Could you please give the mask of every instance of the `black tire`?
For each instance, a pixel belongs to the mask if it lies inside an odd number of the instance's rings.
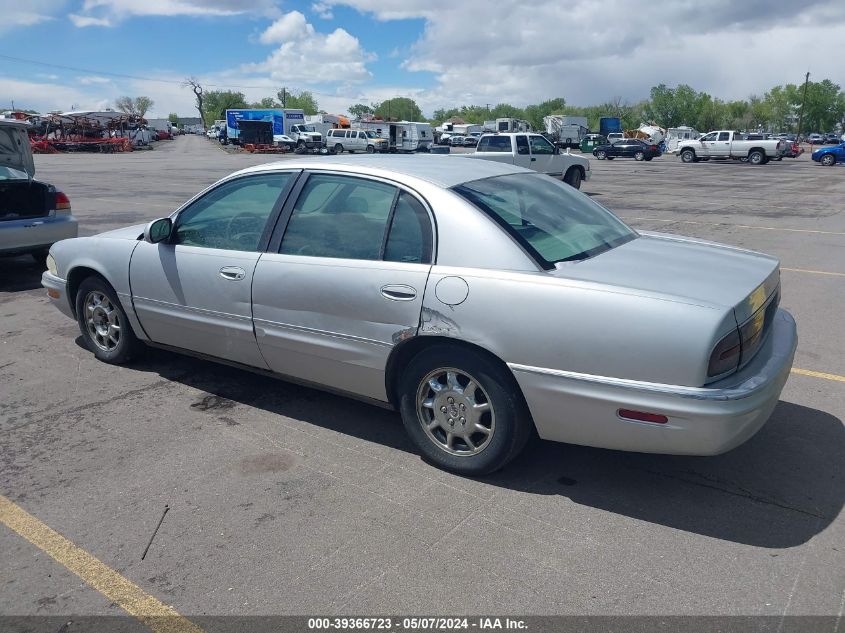
[[[343,152],[343,148],[342,144],[339,144],[339,143],[334,146],[334,152],[337,154],[339,154]]]
[[[369,154],[371,154],[375,152],[375,149],[373,145],[368,145],[366,151]]]
[[[49,253],[49,249],[44,249],[32,252],[31,255],[40,268],[46,269],[46,260]]]
[[[635,160],[640,162],[644,160],[645,156],[644,152],[640,151],[639,151],[634,154],[634,158]]]
[[[609,161],[614,159],[616,157],[612,156],[607,156],[606,159],[607,160]]]
[[[582,175],[580,170],[576,167],[570,167],[566,173],[563,179],[564,182],[569,185],[576,189],[580,189],[581,184],[582,180]]]
[[[503,467],[521,452],[533,433],[533,423],[517,383],[510,372],[488,357],[472,350],[444,345],[437,345],[424,350],[415,356],[404,370],[400,382],[399,407],[404,425],[411,439],[426,460],[443,469],[469,476],[488,474]],[[480,387],[472,401],[485,400],[491,405],[486,422],[493,426],[492,434],[480,436],[483,440],[479,451],[473,454],[456,454],[447,450],[441,441],[435,439],[435,432],[445,437],[443,427],[437,427],[430,437],[418,412],[417,403],[419,392],[428,388],[426,378],[433,373],[447,368],[466,373],[474,379]],[[469,449],[462,439],[455,439],[452,444]]]
[[[605,160],[607,156],[605,151],[601,150],[599,150],[595,152],[595,156],[596,156],[598,160]]]
[[[836,159],[835,155],[831,154],[826,154],[821,157],[820,161],[819,161],[821,165],[826,166],[832,166],[836,164]]]
[[[695,162],[696,158],[695,152],[692,150],[683,150],[680,155],[681,161],[684,163],[691,163]]]
[[[753,165],[760,165],[765,164],[765,156],[762,151],[758,150],[754,150],[748,153],[748,162]]]
[[[650,161],[655,157],[648,156],[650,157],[645,157],[644,161]]]
[[[75,304],[77,320],[85,344],[93,352],[97,359],[110,364],[122,364],[131,360],[143,349],[143,345],[136,337],[116,293],[109,283],[99,276],[91,276],[82,281],[78,288],[75,300]],[[115,344],[111,348],[112,338],[96,337],[97,327],[93,326],[89,329],[86,305],[90,295],[102,295],[108,299],[108,306],[116,313],[114,322],[119,328]],[[101,318],[107,311],[103,301],[100,306],[102,313],[95,308],[95,321]],[[100,338],[104,338],[105,344],[98,342]],[[105,321],[101,325],[106,326]]]

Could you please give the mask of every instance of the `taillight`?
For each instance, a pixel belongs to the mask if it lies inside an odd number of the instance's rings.
[[[708,370],[708,377],[717,376],[736,369],[739,366],[741,354],[741,341],[739,331],[737,328],[731,332],[722,339],[716,346],[711,354]]]
[[[55,203],[55,210],[68,210],[71,208],[70,201],[66,194],[60,192],[56,192]]]
[[[658,149],[659,148],[655,145],[651,145],[649,149],[652,151],[657,151]]]

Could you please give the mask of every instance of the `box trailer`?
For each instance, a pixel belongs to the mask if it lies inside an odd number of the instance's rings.
[[[362,121],[356,124],[359,128],[374,131],[382,138],[387,139],[389,143],[389,151],[400,152],[407,152],[430,151],[433,141],[433,130],[429,123],[403,121],[395,122],[377,121]]]
[[[302,109],[228,109],[226,113],[226,120],[227,138],[230,143],[239,144],[256,143],[255,140],[241,139],[241,122],[247,122],[245,127],[249,129],[249,135],[260,134],[262,139],[266,139],[267,124],[269,124],[270,134],[270,144],[274,143],[271,137],[287,135],[292,126],[304,124],[306,118]],[[255,125],[248,122],[261,122],[266,125]]]

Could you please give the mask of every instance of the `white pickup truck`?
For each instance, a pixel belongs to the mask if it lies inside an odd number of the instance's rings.
[[[764,164],[771,160],[780,160],[789,147],[784,141],[775,139],[763,140],[743,140],[743,134],[727,130],[711,131],[697,139],[682,140],[678,144],[677,152],[683,163],[690,163],[712,159],[734,159],[747,160],[750,164],[757,165]]]
[[[576,189],[580,188],[581,182],[590,178],[590,162],[584,157],[563,153],[542,135],[531,133],[495,133],[482,135],[479,140],[475,152],[465,155],[470,158],[477,158],[517,165],[559,178]]]

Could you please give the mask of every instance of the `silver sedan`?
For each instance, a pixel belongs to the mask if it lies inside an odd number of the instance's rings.
[[[206,189],[165,219],[101,234],[54,244],[42,282],[56,306],[78,323],[89,350],[106,363],[126,363],[147,344],[205,357],[396,407],[419,452],[439,467],[474,475],[495,471],[517,455],[534,433],[545,439],[628,451],[704,455],[727,451],[751,437],[769,417],[789,374],[796,343],[795,321],[779,307],[779,261],[766,255],[689,238],[636,232],[587,196],[550,177],[497,162],[419,155],[403,157],[369,156],[268,164],[237,172]]]

